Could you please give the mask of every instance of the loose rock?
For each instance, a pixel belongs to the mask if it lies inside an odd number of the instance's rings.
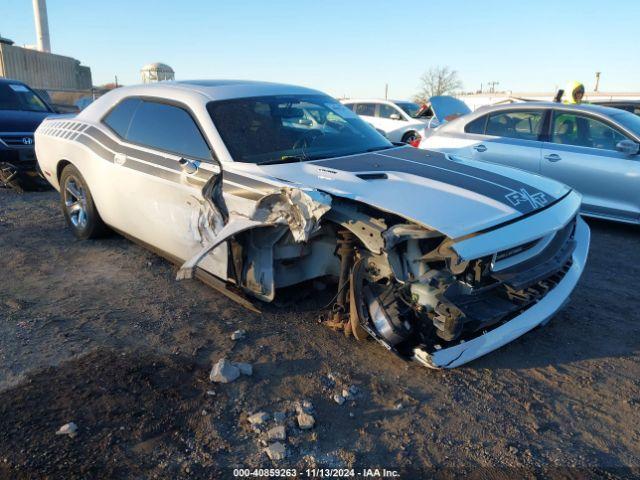
[[[266,412],[262,411],[253,414],[248,417],[247,419],[251,425],[260,425],[267,421],[269,419],[269,415]]]
[[[237,379],[240,375],[240,369],[235,365],[231,362],[223,358],[216,363],[213,367],[210,373],[210,380],[214,382],[223,383],[228,383],[233,381]]]
[[[295,407],[297,412],[300,413],[312,413],[314,409],[312,403],[308,400],[304,400],[298,403],[297,403]]]
[[[264,450],[268,457],[272,460],[283,460],[286,456],[286,449],[283,444],[279,442],[275,442],[264,449]]]
[[[246,331],[241,329],[234,331],[231,335],[231,339],[235,341],[240,340],[244,338],[246,334]]]
[[[286,438],[286,431],[285,427],[281,425],[282,426],[278,426],[274,427],[267,431],[267,437],[271,440],[285,440]]]
[[[72,438],[76,436],[77,434],[78,427],[77,426],[74,422],[70,422],[62,426],[56,431],[56,435],[67,435]]]
[[[297,416],[297,420],[299,428],[303,430],[307,430],[312,428],[315,424],[315,420],[313,416],[305,412],[300,412]]]
[[[247,363],[233,362],[233,365],[238,368],[243,375],[252,376],[253,371],[252,366],[251,364]]]
[[[333,400],[339,405],[341,405],[345,403],[345,399],[342,395],[338,394],[336,394],[333,396]]]

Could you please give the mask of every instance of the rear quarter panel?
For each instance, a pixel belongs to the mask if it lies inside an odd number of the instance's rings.
[[[115,210],[109,182],[114,166],[112,162],[101,158],[86,146],[77,141],[84,136],[84,130],[89,127],[89,123],[85,121],[79,121],[73,118],[53,118],[42,123],[35,133],[35,148],[38,162],[46,177],[53,187],[60,191],[59,177],[64,163],[71,163],[78,169],[87,183],[100,216],[107,224],[114,225],[114,216]]]

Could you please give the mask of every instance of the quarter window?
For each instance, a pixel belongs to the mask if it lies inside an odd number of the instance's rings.
[[[616,144],[622,140],[627,139],[624,135],[604,123],[587,116],[565,113],[556,113],[553,120],[552,135],[551,142],[559,144],[563,144],[608,150],[616,150]]]
[[[527,140],[538,140],[542,127],[544,112],[540,110],[532,111],[516,111],[493,114],[489,116],[486,128],[486,134],[488,135]]]
[[[487,117],[488,116],[484,115],[472,121],[465,126],[465,133],[476,134],[484,134]]]
[[[357,104],[355,111],[356,114],[366,116],[375,116],[375,104],[368,103],[366,104]]]
[[[179,107],[162,103],[143,100],[135,112],[126,137],[129,141],[172,153],[206,160],[210,158],[210,150],[192,117],[187,111]]]
[[[140,104],[141,100],[137,98],[127,98],[114,107],[108,115],[104,118],[103,122],[122,138],[126,138],[128,132],[132,117],[137,108]]]

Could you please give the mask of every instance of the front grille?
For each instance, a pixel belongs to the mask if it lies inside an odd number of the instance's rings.
[[[498,261],[514,256],[523,252],[530,249],[539,242],[539,240],[535,240],[509,249],[501,251],[496,254],[496,261]]]
[[[0,135],[0,139],[3,143],[9,147],[33,148],[34,140],[33,135],[6,135]]]

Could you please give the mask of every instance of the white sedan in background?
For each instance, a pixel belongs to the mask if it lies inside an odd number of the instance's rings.
[[[420,139],[424,137],[428,119],[413,118],[421,110],[419,105],[409,101],[398,101],[375,99],[350,99],[341,101],[346,106],[375,128],[382,131],[391,142],[399,142],[411,144],[417,146]]]
[[[342,100],[342,103],[356,113],[363,119],[378,130],[382,131],[391,142],[401,142],[417,147],[422,139],[429,135],[432,130],[452,119],[470,112],[469,108],[462,101],[450,96],[443,95],[431,97],[428,103],[422,106],[414,102],[403,100],[357,99]]]

